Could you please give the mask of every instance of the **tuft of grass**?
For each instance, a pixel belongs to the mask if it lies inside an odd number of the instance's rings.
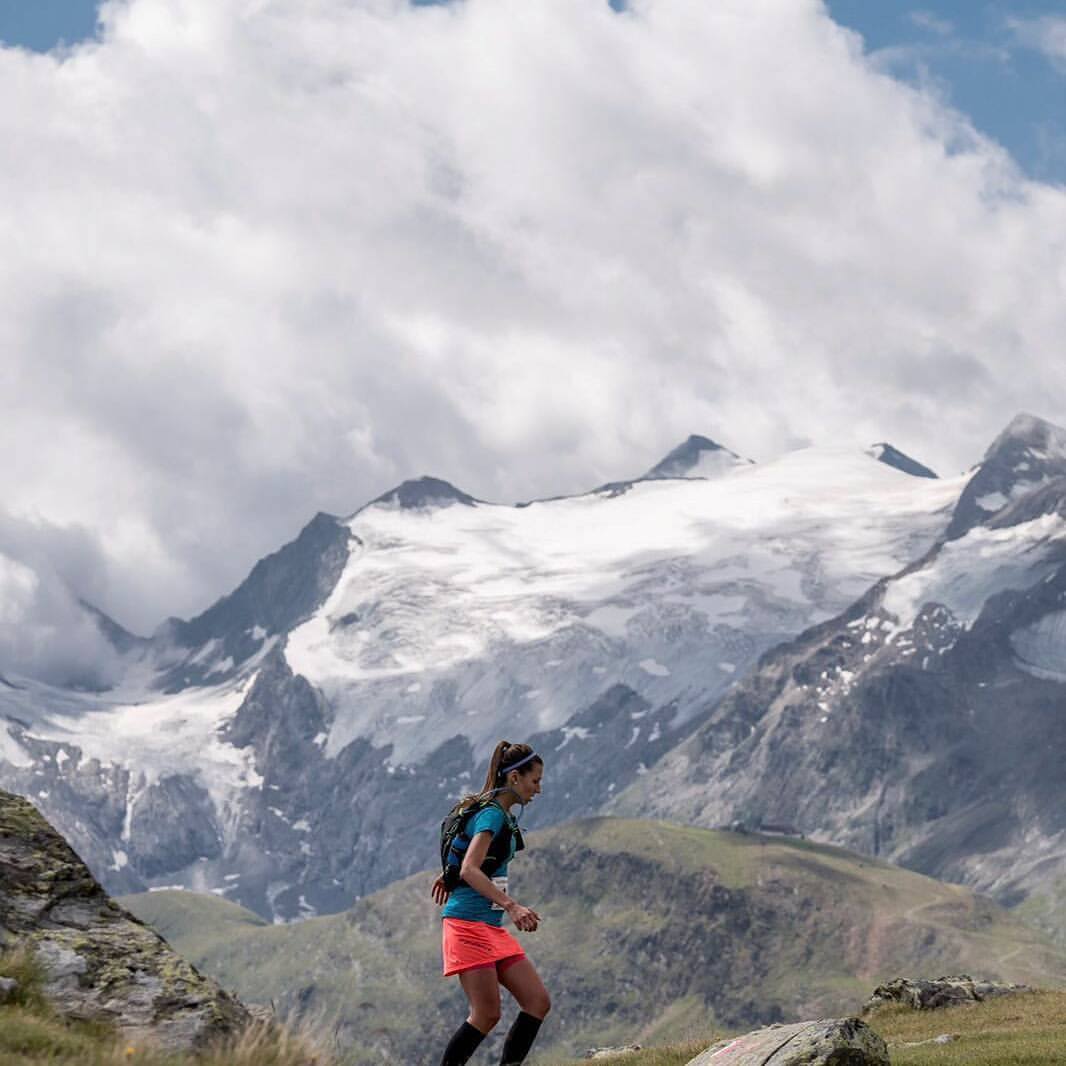
[[[0,952],[0,977],[13,978],[18,986],[13,1005],[35,1007],[44,1005],[41,989],[43,974],[32,951],[23,946],[19,946]]]

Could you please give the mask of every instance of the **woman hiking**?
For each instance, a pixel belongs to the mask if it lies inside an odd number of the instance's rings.
[[[523,1063],[550,1008],[550,998],[538,974],[516,939],[501,926],[505,912],[520,931],[535,932],[539,924],[539,914],[513,900],[507,893],[507,866],[521,844],[521,835],[510,809],[516,804],[523,806],[539,793],[544,761],[529,745],[500,742],[493,753],[482,794],[465,799],[464,804],[478,809],[460,835],[469,840],[461,863],[461,883],[449,892],[443,876],[435,880],[431,892],[436,903],[443,904],[443,959],[445,976],[457,974],[470,1006],[468,1018],[453,1035],[444,1053],[440,1066],[464,1066],[501,1017],[500,986],[507,988],[521,1009],[504,1042],[500,1066]],[[481,869],[487,860],[492,876]],[[495,843],[495,860],[488,854]]]

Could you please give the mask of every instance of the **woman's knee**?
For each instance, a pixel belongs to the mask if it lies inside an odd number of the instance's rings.
[[[545,1018],[551,1009],[551,999],[549,994],[546,989],[541,988],[536,994],[531,997],[526,1005],[522,1008],[525,1012],[541,1019]]]
[[[498,1003],[494,1006],[488,1006],[471,1009],[470,1022],[474,1027],[487,1034],[497,1025],[501,1017],[501,1010]]]

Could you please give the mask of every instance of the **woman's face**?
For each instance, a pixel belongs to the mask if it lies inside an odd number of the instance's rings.
[[[517,770],[511,774],[511,786],[514,792],[518,794],[521,803],[525,804],[541,792],[541,781],[543,774],[543,766],[539,764],[534,764],[527,774]]]

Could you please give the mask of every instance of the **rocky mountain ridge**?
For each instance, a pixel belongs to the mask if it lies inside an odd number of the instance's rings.
[[[280,921],[340,909],[362,894],[425,865],[438,820],[452,797],[474,787],[494,740],[532,737],[553,763],[552,790],[529,816],[543,824],[605,802],[647,771],[766,650],[847,606],[877,578],[896,571],[942,536],[963,483],[912,477],[856,449],[808,449],[770,464],[732,463],[712,476],[648,477],[609,491],[513,507],[485,504],[435,480],[408,483],[344,520],[320,514],[294,542],[256,565],[246,582],[194,621],[168,623],[150,644],[129,648],[127,676],[107,692],[73,692],[14,675],[0,690],[0,783],[32,798],[70,837],[109,887],[118,891],[173,885],[218,891]],[[694,454],[727,452],[696,440]]]
[[[1066,657],[1066,433],[1023,416],[998,438],[961,495],[944,538],[911,566],[879,582],[845,612],[766,653],[755,671],[717,704],[694,733],[619,797],[612,808],[709,825],[787,820],[815,839],[830,840],[996,896],[1010,906],[1029,900],[1049,931],[1066,936],[1066,917],[1055,901],[1066,872],[1066,782],[1060,770],[1066,754],[1066,729],[1061,714]]]

